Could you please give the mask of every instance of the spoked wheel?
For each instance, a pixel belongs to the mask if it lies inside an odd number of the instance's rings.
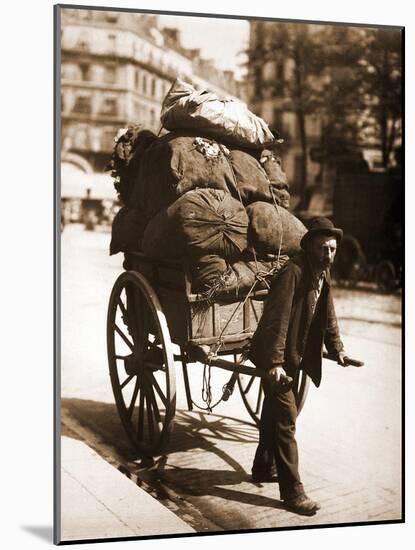
[[[111,382],[119,415],[129,438],[138,451],[147,456],[159,454],[167,442],[175,414],[176,398],[173,350],[165,317],[156,294],[148,282],[141,274],[134,271],[126,271],[117,278],[110,297],[107,322],[107,349]]]
[[[264,392],[261,381],[259,377],[242,374],[238,374],[238,384],[242,398],[248,412],[257,425],[259,425],[260,418],[264,396]],[[293,384],[293,389],[296,401],[298,414],[300,413],[304,405],[308,393],[310,378],[300,369]]]

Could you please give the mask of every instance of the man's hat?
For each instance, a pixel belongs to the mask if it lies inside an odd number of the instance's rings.
[[[309,240],[317,234],[332,236],[336,238],[338,242],[342,239],[343,235],[343,229],[335,228],[332,222],[328,218],[322,217],[318,217],[311,220],[308,231],[303,237],[300,243],[301,248],[305,249]]]

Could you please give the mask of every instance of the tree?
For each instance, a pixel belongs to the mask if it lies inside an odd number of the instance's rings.
[[[332,158],[336,155],[362,154],[361,149],[367,144],[362,141],[363,131],[371,130],[381,148],[384,167],[388,168],[389,156],[400,131],[402,90],[401,77],[401,31],[397,29],[374,29],[361,27],[267,22],[258,22],[256,29],[256,42],[252,42],[248,57],[257,101],[276,98],[282,101],[282,107],[295,113],[302,156],[300,180],[300,194],[304,195],[308,174],[309,140],[306,130],[306,119],[309,114],[318,114],[321,121],[320,158]],[[270,60],[279,65],[282,61],[289,70],[285,70],[282,78],[275,74],[272,81],[263,78],[263,68]]]
[[[317,81],[315,92],[316,97],[315,108],[320,117],[321,123],[321,131],[319,152],[323,171],[325,164],[324,159],[340,165],[349,159],[354,163],[359,156],[359,122],[361,113],[364,108],[359,71],[359,62],[361,55],[361,29],[346,26],[342,27],[326,26],[315,35],[315,40],[318,45],[318,60]]]
[[[330,147],[347,137],[349,142],[353,142],[355,135],[355,123],[351,115],[358,101],[355,92],[358,78],[356,72],[359,55],[359,44],[351,28],[317,25],[262,22],[256,33],[260,38],[249,53],[251,69],[255,75],[256,95],[264,95],[271,84],[260,79],[261,67],[269,60],[288,62],[290,70],[285,72],[283,82],[274,81],[272,91],[276,96],[285,97],[285,106],[296,114],[298,133],[302,156],[299,192],[303,196],[308,180],[309,139],[306,130],[306,119],[308,114],[319,114],[322,123],[321,147],[327,155]]]
[[[383,168],[388,168],[390,163],[390,157],[396,141],[401,132],[402,102],[402,31],[398,29],[366,29],[362,46],[362,54],[359,64],[362,83],[362,91],[368,118],[365,128],[371,127],[374,137],[378,140],[382,153]]]
[[[285,97],[289,98],[292,108],[296,115],[299,138],[302,156],[300,179],[300,195],[304,194],[308,178],[308,137],[306,131],[306,115],[315,111],[316,99],[313,78],[320,70],[317,61],[318,46],[309,25],[303,24],[290,24],[278,23],[274,25],[270,42],[268,56],[292,60],[291,73],[283,84],[278,82],[281,90],[284,85],[283,93]]]

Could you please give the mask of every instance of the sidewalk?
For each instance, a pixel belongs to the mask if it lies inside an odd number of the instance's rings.
[[[189,533],[194,532],[192,528],[103,459],[94,451],[81,441],[63,436],[61,447],[61,541],[126,537]]]

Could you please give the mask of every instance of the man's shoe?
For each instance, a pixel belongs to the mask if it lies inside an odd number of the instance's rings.
[[[289,510],[298,514],[303,515],[311,516],[315,514],[320,508],[319,503],[312,500],[305,494],[302,494],[295,497],[285,500],[284,501],[285,507]]]
[[[271,472],[252,472],[252,476],[251,478],[253,483],[260,483],[275,482],[279,481],[277,475]]]

